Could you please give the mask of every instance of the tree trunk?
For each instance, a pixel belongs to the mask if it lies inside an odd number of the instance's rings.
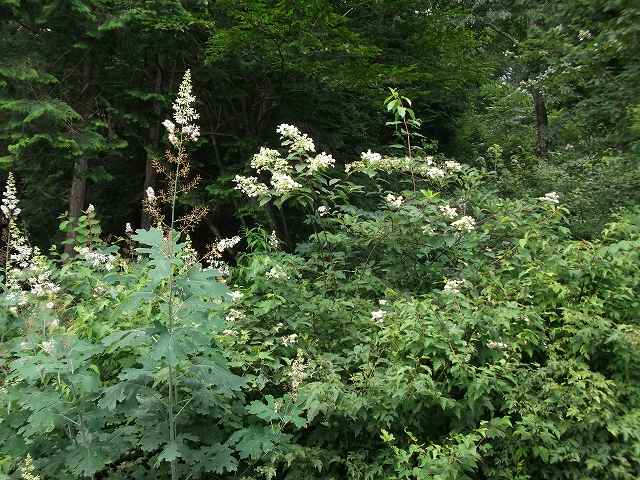
[[[87,188],[86,181],[86,174],[88,167],[88,159],[85,155],[75,160],[74,165],[72,185],[69,200],[69,211],[70,225],[73,227],[77,225],[77,219],[81,216],[85,205]],[[74,252],[74,246],[75,232],[71,231],[67,233],[67,238],[70,242],[66,244],[64,250],[68,255],[72,256]]]
[[[80,217],[85,206],[87,194],[87,183],[86,176],[88,168],[88,159],[86,153],[82,153],[80,157],[75,159],[74,163],[72,184],[69,199],[69,219],[72,230],[67,233],[67,237],[68,243],[65,244],[64,252],[70,256],[73,256],[75,243],[75,233],[73,229],[77,224],[77,219]],[[81,93],[83,97],[87,98],[91,77],[91,64],[86,58],[83,67],[83,72],[84,86]],[[89,117],[90,109],[87,102],[80,111],[84,110],[83,121]]]
[[[159,117],[160,119],[161,107],[159,100],[154,100],[153,104],[154,120],[149,132],[150,147],[147,151],[145,171],[145,177],[143,191],[143,199],[146,194],[146,190],[150,187],[155,189],[157,180],[157,173],[153,166],[153,156],[159,152],[161,131]],[[156,75],[154,86],[154,92],[161,95],[163,86],[162,65],[160,55],[157,59]],[[151,219],[144,208],[141,213],[141,228],[148,229],[151,225]]]
[[[545,99],[543,93],[537,89],[533,89],[531,93],[533,98],[536,118],[536,152],[539,157],[547,157],[548,149],[547,141],[548,119]]]

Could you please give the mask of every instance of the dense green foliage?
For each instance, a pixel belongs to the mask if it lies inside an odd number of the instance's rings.
[[[640,9],[632,0],[533,1],[529,0],[394,1],[272,0],[226,1],[0,0],[0,125],[0,169],[7,172],[0,212],[0,480],[132,479],[567,480],[640,479],[640,197],[640,97],[637,89]]]

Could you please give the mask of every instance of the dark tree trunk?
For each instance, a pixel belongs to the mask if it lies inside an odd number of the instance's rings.
[[[150,148],[147,150],[147,154],[145,170],[145,177],[143,191],[143,199],[148,186],[155,189],[157,181],[157,173],[153,166],[153,155],[158,154],[160,146],[161,126],[159,121],[161,110],[161,106],[158,100],[153,101],[154,122],[151,127],[149,133]],[[163,85],[162,66],[161,59],[159,56],[157,60],[156,75],[154,85],[154,93],[158,94],[162,94]],[[151,225],[151,219],[144,208],[141,213],[141,228],[148,229]]]
[[[69,200],[69,217],[71,221],[71,225],[75,226],[78,218],[82,215],[86,200],[87,187],[86,182],[86,174],[88,167],[88,160],[85,155],[75,160],[74,167],[72,185]],[[67,234],[67,239],[71,241],[65,245],[64,251],[69,255],[73,255],[74,251],[74,245],[75,233],[72,231]]]
[[[533,99],[536,119],[536,152],[539,157],[546,157],[548,152],[548,139],[547,135],[548,125],[548,119],[546,105],[544,95],[540,90],[535,89],[531,91]]]
[[[73,176],[69,200],[69,213],[70,225],[74,228],[77,224],[77,219],[81,216],[86,203],[87,193],[87,172],[89,163],[86,152],[74,160]],[[86,98],[89,97],[88,92],[91,80],[91,65],[88,59],[85,59],[83,67],[83,75],[84,85],[81,96]],[[75,232],[72,230],[67,233],[67,237],[68,243],[65,244],[64,252],[70,256],[73,256],[75,243]],[[90,114],[90,108],[88,103],[78,110],[83,111],[83,120],[87,120]]]

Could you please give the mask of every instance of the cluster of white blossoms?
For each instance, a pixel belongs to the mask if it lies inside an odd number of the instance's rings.
[[[378,324],[382,324],[387,313],[387,312],[380,308],[371,312],[371,320],[377,323]],[[387,303],[387,301],[381,298],[378,302],[381,307],[384,307]]]
[[[91,268],[101,271],[110,271],[114,269],[117,259],[115,256],[108,254],[99,252],[88,247],[82,247],[76,246],[75,250]]]
[[[191,70],[187,70],[180,85],[178,95],[173,105],[173,118],[175,122],[167,119],[162,123],[169,135],[169,141],[176,147],[180,146],[185,140],[190,141],[197,141],[200,135],[200,128],[194,122],[199,118],[199,114],[195,110],[194,106],[196,99],[192,92]]]
[[[463,167],[462,164],[458,163],[459,162],[449,160],[444,162],[444,165],[446,169],[454,172],[458,172],[462,171]]]
[[[228,292],[227,294],[230,298],[232,302],[237,302],[241,300],[244,296],[244,295],[242,292],[238,291],[230,291],[232,292]]]
[[[374,164],[381,161],[382,159],[382,155],[376,152],[372,152],[369,148],[366,152],[362,152],[361,155],[361,160],[370,164]]]
[[[436,166],[431,166],[424,169],[423,175],[427,177],[432,179],[439,180],[443,179],[447,176],[447,172],[443,169]],[[416,173],[422,174],[422,172],[418,172]]]
[[[36,473],[35,467],[33,463],[33,460],[30,454],[27,455],[20,467],[20,471],[22,480],[41,480],[41,477],[38,475]]]
[[[362,152],[360,160],[346,165],[345,169],[347,173],[370,170],[381,171],[388,174],[399,173],[409,173],[434,180],[441,180],[447,178],[450,174],[462,171],[463,167],[460,163],[453,161],[446,161],[441,166],[435,165],[433,156],[415,157],[384,157],[378,153],[370,151]]]
[[[226,321],[231,324],[243,319],[246,317],[244,313],[237,309],[232,308],[230,309],[229,309],[225,318]]]
[[[298,350],[296,358],[292,363],[291,368],[289,374],[291,381],[291,390],[293,397],[297,396],[298,390],[302,383],[309,375],[308,371],[309,365],[305,360],[302,350]]]
[[[550,193],[546,193],[543,197],[539,197],[536,199],[543,201],[554,204],[559,204],[560,202],[560,197],[558,193],[556,192],[548,192]]]
[[[296,344],[297,342],[298,335],[294,333],[290,335],[281,337],[281,341],[284,346],[288,346]]]
[[[451,207],[448,205],[443,205],[439,207],[439,209],[442,214],[442,215],[451,220],[457,218],[458,214],[458,212],[455,207]]]
[[[407,157],[384,157],[379,153],[369,150],[366,152],[362,152],[360,160],[346,165],[345,169],[348,174],[355,171],[374,170],[379,170],[387,173],[402,172],[410,171],[412,160]]]
[[[509,347],[506,343],[494,341],[495,340],[491,340],[486,343],[486,345],[489,349],[496,350],[505,350],[509,348]]]
[[[460,293],[462,288],[465,286],[466,282],[465,280],[457,280],[449,279],[445,284],[443,288],[443,291],[450,293]]]
[[[38,247],[31,247],[19,228],[17,224],[17,217],[21,212],[13,175],[9,174],[3,194],[0,208],[8,223],[8,243],[7,248],[9,255],[6,262],[6,272],[5,284],[10,293],[9,298],[21,305],[27,304],[27,299],[24,293],[28,292],[38,297],[50,297],[58,293],[60,288],[53,280],[53,272],[50,268],[45,257],[41,255]]]
[[[317,210],[319,216],[323,216],[327,215],[330,211],[330,210],[328,206],[323,205],[317,208]]]
[[[451,223],[453,227],[462,232],[470,232],[475,230],[476,223],[475,219],[469,216],[463,216],[458,220]]]
[[[216,260],[218,259],[210,261],[210,267],[208,268],[216,270],[222,277],[227,277],[230,273],[230,267],[227,263],[222,260]]]
[[[265,277],[270,279],[277,280],[288,280],[290,277],[285,270],[281,266],[277,265],[273,267],[270,270],[265,273]]]
[[[55,351],[56,344],[54,340],[50,339],[42,342],[41,345],[42,350],[48,354],[53,354]]]
[[[60,291],[60,287],[53,281],[53,271],[49,268],[45,257],[39,254],[38,249],[34,249],[36,254],[31,261],[30,267],[24,271],[27,277],[27,282],[30,287],[30,292],[36,296],[41,298],[54,296]]]
[[[241,241],[241,236],[235,236],[230,238],[224,238],[220,240],[215,244],[215,248],[218,253],[221,253],[228,249],[232,248],[236,245]]]
[[[301,188],[303,186],[296,181],[286,173],[274,172],[271,179],[271,183],[276,195],[283,195],[290,192],[295,189]]]
[[[259,182],[257,178],[252,176],[246,177],[239,175],[235,175],[234,181],[236,185],[234,188],[242,192],[246,195],[251,198],[260,196],[268,193],[268,188],[264,183]]]
[[[315,153],[316,149],[314,142],[307,134],[302,133],[297,127],[287,124],[280,124],[276,130],[281,138],[281,145],[288,148],[289,154],[286,158],[277,150],[263,147],[252,157],[251,166],[258,174],[268,172],[271,176],[269,181],[270,185],[263,183],[255,176],[248,176],[236,175],[234,179],[235,189],[252,198],[264,196],[280,197],[303,187],[293,176],[294,168],[289,162],[293,159],[302,159],[306,162],[307,174],[313,174],[335,166],[335,160],[331,155],[323,152],[311,157],[310,153]],[[300,164],[295,169],[300,172]]]
[[[261,146],[259,153],[253,155],[251,163],[251,167],[255,169],[259,174],[263,171],[276,172],[287,172],[291,170],[291,168],[287,161],[282,157],[279,151]]]
[[[287,124],[280,124],[275,131],[280,135],[282,141],[282,145],[288,147],[290,153],[296,153],[315,152],[315,145],[313,140],[305,133],[301,133],[297,127]]]
[[[377,309],[379,310],[372,311],[371,314],[371,320],[379,324],[383,322],[385,315],[386,317],[386,312],[381,309]]]
[[[272,249],[278,249],[279,245],[280,245],[280,241],[275,230],[272,230],[272,231],[269,237],[269,244]]]
[[[31,247],[26,243],[26,239],[21,235],[17,229],[12,232],[11,247],[13,251],[10,256],[10,263],[19,268],[25,270],[31,268],[32,264],[32,260],[39,252],[35,249]]]
[[[474,218],[470,216],[463,216],[457,220],[452,222],[451,226],[461,232],[469,232],[474,231],[476,226],[476,222]],[[452,220],[458,217],[459,213],[457,209],[447,204],[438,207],[441,214],[447,219]]]
[[[581,29],[578,33],[578,40],[582,42],[583,41],[591,39],[592,35],[590,31],[588,30]]]
[[[21,210],[18,206],[19,202],[17,198],[17,192],[15,184],[14,174],[10,173],[8,175],[0,209],[8,221],[9,221],[20,214]]]
[[[323,152],[308,160],[309,170],[312,172],[322,171],[335,166],[335,159],[329,154]]]
[[[155,202],[156,198],[155,192],[153,188],[150,185],[146,190],[146,196],[147,200],[151,203]]]
[[[393,194],[390,193],[385,196],[385,201],[390,208],[392,208],[397,209],[401,207],[404,201],[404,200],[403,196],[399,195],[397,196]]]

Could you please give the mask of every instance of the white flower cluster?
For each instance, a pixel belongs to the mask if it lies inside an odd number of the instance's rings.
[[[465,280],[456,280],[450,279],[452,280],[447,280],[443,288],[444,293],[445,292],[452,293],[460,293],[462,288],[465,286],[466,282]]]
[[[228,249],[232,248],[236,245],[241,241],[241,236],[235,236],[230,238],[224,238],[218,241],[215,245],[215,249],[220,253],[221,253]]]
[[[303,186],[288,175],[284,173],[279,173],[277,172],[272,174],[271,183],[277,195],[283,195],[295,189],[301,188]]]
[[[347,173],[354,171],[361,171],[371,169],[384,171],[388,173],[397,172],[402,172],[407,171],[408,163],[411,160],[406,157],[405,158],[391,157],[383,157],[379,153],[369,150],[366,152],[361,152],[361,160],[346,165],[345,169]]]
[[[269,244],[272,249],[276,249],[279,247],[280,243],[277,234],[275,230],[274,229],[269,237]]]
[[[582,41],[589,40],[592,36],[591,32],[588,30],[581,29],[578,34],[578,40],[582,42]]]
[[[310,172],[315,172],[328,169],[335,166],[335,159],[329,154],[323,152],[308,160]]]
[[[52,269],[49,269],[45,257],[37,254],[33,259],[29,269],[24,272],[27,274],[27,282],[30,287],[30,292],[37,297],[50,297],[56,294],[60,291],[60,287],[52,280],[53,274]]]
[[[374,164],[381,161],[382,159],[382,155],[376,152],[372,152],[370,149],[366,152],[361,152],[361,157],[362,161],[372,164]]]
[[[286,172],[291,170],[290,166],[284,158],[283,159],[277,150],[261,147],[260,152],[254,155],[251,162],[251,167],[255,169],[259,173],[263,171],[276,172]]]
[[[282,124],[277,127],[276,131],[281,137],[283,147],[288,145],[290,153],[294,153],[315,152],[315,145],[312,139],[306,134],[301,133],[299,129],[292,125]]]
[[[437,180],[444,179],[446,176],[447,172],[443,169],[435,166],[427,167],[424,171],[424,176]]]
[[[291,381],[291,391],[294,397],[297,396],[298,390],[302,383],[309,375],[307,371],[309,364],[305,361],[303,353],[299,350],[297,353],[296,359],[292,362],[291,369],[289,374]]]
[[[37,250],[31,247],[26,243],[26,239],[24,237],[15,235],[11,240],[14,252],[10,256],[10,262],[14,265],[21,269],[29,269],[32,265],[32,259],[37,252]],[[18,233],[16,230],[14,233]]]
[[[371,320],[379,324],[382,324],[385,316],[386,316],[386,312],[381,309],[377,309],[379,310],[372,311],[371,314]]]
[[[445,168],[449,170],[454,172],[458,172],[462,171],[463,168],[461,164],[455,161],[445,161],[444,164]]]
[[[290,277],[285,270],[281,266],[277,265],[273,267],[270,270],[265,273],[265,277],[270,279],[277,280],[288,280]]]
[[[454,173],[459,172],[463,169],[462,165],[454,161],[447,161],[441,166],[434,165],[434,160],[432,156],[418,157],[411,158],[407,157],[385,157],[368,149],[367,153],[362,151],[360,160],[346,165],[345,169],[347,173],[358,171],[373,170],[382,171],[388,174],[399,173],[408,173],[435,180],[441,180],[446,178],[449,173]]]
[[[49,339],[51,340],[43,341],[41,345],[42,350],[48,354],[53,354],[55,350],[56,345],[54,339]]]
[[[489,340],[486,345],[489,349],[496,350],[505,350],[509,348],[507,344],[502,342],[498,342],[493,340]]]
[[[21,210],[18,206],[19,202],[16,195],[17,194],[14,177],[12,173],[9,173],[6,183],[5,189],[3,193],[2,201],[0,208],[7,220],[11,220],[20,214]]]
[[[234,323],[245,318],[246,317],[244,313],[237,309],[231,308],[227,313],[225,320],[229,323]]]
[[[80,247],[76,246],[75,249],[89,266],[100,271],[112,271],[115,267],[116,257],[112,255],[99,252],[88,247]]]
[[[151,203],[155,202],[156,198],[155,192],[153,188],[150,185],[146,190],[146,194],[147,200]]]
[[[450,205],[444,205],[439,207],[440,212],[447,218],[453,220],[451,219],[455,219],[458,215],[458,211],[453,207],[448,206]]]
[[[246,177],[239,175],[235,175],[234,181],[236,184],[235,189],[241,191],[246,195],[251,198],[266,194],[268,192],[268,188],[264,183],[259,182],[257,178],[252,176]]]
[[[403,196],[399,195],[397,196],[393,194],[389,193],[385,198],[386,204],[391,208],[397,209],[401,207],[404,201],[404,200]]]
[[[238,291],[232,291],[226,294],[229,295],[229,296],[232,302],[237,302],[241,300],[244,296],[244,295],[242,292]]]
[[[41,477],[38,475],[36,473],[32,458],[30,454],[28,454],[20,467],[20,471],[22,480],[41,480]]]
[[[328,206],[323,205],[317,208],[317,210],[319,216],[323,216],[327,215],[330,211],[330,210]]]
[[[276,128],[276,132],[280,135],[282,139],[293,139],[301,136],[300,130],[296,127],[292,125],[282,123]]]
[[[230,273],[230,268],[228,264],[222,260],[212,260],[210,263],[210,268],[217,270],[219,272],[220,276],[225,277],[229,275]]]
[[[281,337],[281,341],[284,346],[288,346],[293,345],[298,342],[297,341],[298,335],[294,333],[290,335]]]
[[[194,106],[196,99],[192,92],[191,70],[187,70],[180,85],[178,95],[173,105],[173,116],[175,123],[168,119],[162,122],[169,135],[169,141],[175,146],[181,145],[184,140],[197,141],[200,135],[200,128],[193,122],[199,118],[199,114],[195,110]]]
[[[539,197],[536,199],[543,201],[554,204],[559,204],[560,202],[560,197],[558,193],[556,192],[548,192],[550,193],[546,193],[543,197]]]
[[[452,222],[452,226],[458,230],[462,232],[470,232],[475,230],[476,222],[472,217],[468,216],[462,216],[459,220]]]
[[[2,198],[1,207],[2,213],[9,219],[8,234],[9,242],[7,246],[9,255],[7,260],[5,284],[15,302],[22,305],[28,301],[24,294],[28,292],[38,297],[46,297],[54,295],[61,289],[53,280],[53,271],[49,269],[46,258],[40,254],[39,248],[31,246],[16,224],[16,218],[19,213],[17,194],[13,175],[9,174],[5,190]]]

